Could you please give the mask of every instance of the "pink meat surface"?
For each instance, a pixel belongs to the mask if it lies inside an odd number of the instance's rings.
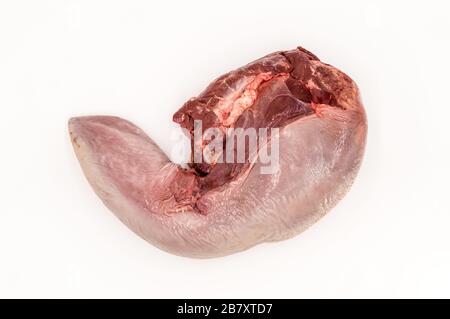
[[[194,121],[202,120],[203,130],[213,127],[225,131],[230,128],[279,128],[279,168],[271,174],[261,174],[262,165],[257,156],[263,152],[270,152],[270,142],[258,147],[256,156],[247,152],[244,163],[190,163],[187,169],[173,163],[141,129],[121,118],[106,116],[77,117],[69,120],[69,130],[75,151],[85,175],[95,191],[109,209],[132,230],[155,246],[178,255],[200,258],[218,257],[241,251],[260,243],[283,240],[299,234],[329,211],[348,191],[357,173],[363,156],[367,131],[367,122],[356,84],[341,71],[320,61],[316,56],[301,47],[290,51],[276,52],[217,78],[198,96],[186,102],[174,116],[174,121],[190,132],[194,150]]]

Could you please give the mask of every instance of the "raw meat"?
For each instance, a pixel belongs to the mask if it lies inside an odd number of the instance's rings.
[[[321,61],[314,55],[301,47],[293,50],[273,53],[216,79],[197,97],[189,100],[174,116],[174,120],[189,132],[192,143],[192,160],[187,169],[173,163],[144,132],[129,122],[116,117],[96,116],[72,118],[69,123],[69,130],[76,153],[87,179],[103,202],[130,228],[155,246],[178,255],[202,258],[222,256],[244,250],[259,243],[287,239],[302,232],[330,210],[347,192],[357,173],[363,156],[367,130],[366,118],[357,86],[346,74]],[[202,121],[202,133],[214,127],[226,136],[230,129],[279,129],[279,135],[268,136],[266,143],[258,144],[255,152],[246,149],[243,162],[221,162],[216,160],[226,152],[229,141],[225,140],[210,162],[194,162],[195,144],[195,121]],[[258,160],[261,154],[268,154],[275,150],[271,142],[276,138],[279,143],[278,166],[271,174],[262,174],[264,163]],[[208,148],[208,141],[200,141],[200,150]],[[229,147],[233,154],[238,154],[237,145]]]

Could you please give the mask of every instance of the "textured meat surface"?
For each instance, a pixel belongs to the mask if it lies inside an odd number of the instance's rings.
[[[193,134],[195,120],[203,120],[203,130],[213,127],[218,127],[224,130],[229,127],[242,128],[283,127],[290,122],[315,113],[318,106],[324,105],[338,107],[345,109],[347,98],[344,94],[354,94],[345,90],[352,88],[352,81],[344,74],[331,67],[320,62],[316,56],[301,48],[294,50],[274,53],[253,62],[218,78],[203,92],[199,96],[188,101],[174,116],[174,120]],[[248,165],[233,163],[208,164],[204,163],[191,163],[191,167],[200,175],[199,182],[199,189],[204,193],[214,188],[225,184],[238,176]]]
[[[115,117],[97,116],[73,118],[69,123],[69,129],[76,154],[88,180],[101,199],[121,220],[142,237],[160,248],[179,255],[194,257],[211,257],[222,256],[246,249],[262,242],[286,239],[300,233],[331,209],[348,190],[358,171],[364,150],[367,127],[365,115],[356,84],[346,75],[337,69],[320,61],[316,56],[301,47],[293,50],[273,53],[216,79],[198,96],[187,101],[174,116],[173,120],[189,131],[194,149],[194,121],[201,120],[204,129],[217,128],[225,132],[231,128],[280,128],[279,168],[272,174],[261,174],[261,165],[257,158],[263,152],[270,151],[271,143],[260,145],[256,154],[246,153],[245,163],[190,163],[190,169],[184,169],[170,162],[155,143],[141,130],[125,120]]]

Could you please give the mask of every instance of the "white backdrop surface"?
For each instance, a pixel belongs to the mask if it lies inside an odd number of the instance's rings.
[[[159,1],[93,1],[55,0],[51,1],[1,1],[0,6],[0,155],[0,297],[135,297],[140,298],[271,297],[450,297],[450,241],[449,168],[450,162],[448,81],[450,48],[447,34],[450,29],[448,1]],[[87,184],[72,150],[67,130],[67,120],[72,116],[98,114],[121,116],[139,125],[166,151],[170,150],[170,134],[175,127],[170,118],[184,101],[197,94],[215,77],[273,51],[293,48],[300,44],[327,62],[347,72],[360,86],[369,121],[369,135],[365,160],[353,189],[329,215],[300,236],[280,243],[262,245],[248,251],[224,258],[209,260],[194,260],[172,256],[149,245],[126,228],[106,209]]]

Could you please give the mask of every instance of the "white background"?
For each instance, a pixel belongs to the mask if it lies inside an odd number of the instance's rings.
[[[450,297],[449,122],[450,118],[449,73],[450,48],[448,39],[450,27],[448,1],[208,1],[13,1],[1,0],[0,5],[0,178],[0,297],[268,297]],[[120,223],[104,206],[87,184],[72,150],[67,130],[67,121],[70,116],[100,114],[123,116],[141,127],[166,150],[170,150],[171,115],[189,98],[197,94],[215,77],[273,51],[293,48],[300,44],[327,62],[345,71],[359,84],[369,119],[369,133],[366,156],[357,181],[348,196],[326,217],[299,237],[279,243],[262,245],[248,251],[221,259],[195,260],[172,256],[146,243]]]

